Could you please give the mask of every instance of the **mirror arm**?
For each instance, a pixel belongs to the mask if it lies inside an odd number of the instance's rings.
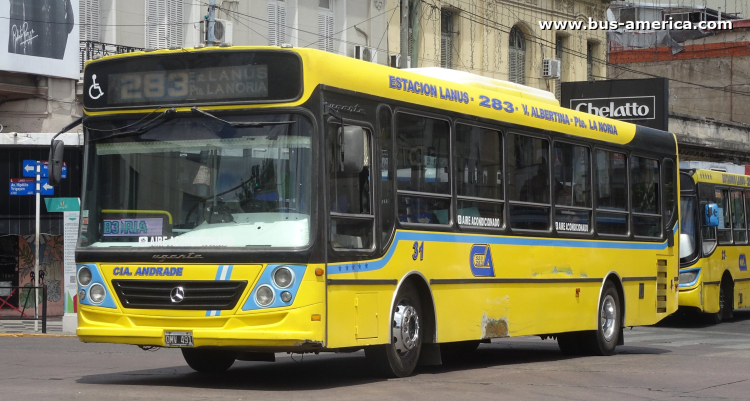
[[[63,128],[61,131],[54,135],[51,141],[51,145],[53,145],[56,138],[62,134],[67,132],[72,129],[81,124],[82,122],[83,117],[79,117],[79,118],[75,120]]]

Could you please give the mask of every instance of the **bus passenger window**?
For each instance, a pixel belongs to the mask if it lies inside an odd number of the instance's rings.
[[[660,183],[660,166],[658,160],[632,156],[630,166],[633,235],[637,236],[648,237],[661,237],[662,231],[660,208],[660,194],[661,190]]]
[[[729,200],[729,189],[716,189],[715,191],[716,203],[720,209],[719,214],[719,225],[717,228],[718,243],[722,244],[732,244],[732,224]]]
[[[508,190],[510,206],[510,227],[516,229],[541,230],[549,230],[550,222],[550,193],[549,140],[514,134],[507,134],[507,156]]]
[[[455,178],[457,183],[458,205],[458,224],[463,226],[491,228],[501,228],[504,224],[503,214],[504,210],[503,206],[502,137],[500,131],[461,124],[456,124]]]
[[[396,137],[396,175],[398,195],[398,217],[400,222],[420,224],[448,224],[450,220],[451,190],[449,173],[450,137],[450,127],[447,121],[398,112],[396,119],[397,126]]]
[[[371,249],[373,244],[374,216],[371,209],[372,202],[370,172],[370,165],[371,133],[365,129],[365,159],[363,169],[359,172],[342,172],[338,162],[340,153],[339,144],[339,134],[340,124],[332,123],[328,129],[328,139],[327,154],[329,177],[329,196],[331,224],[330,237],[333,248],[346,249]]]
[[[595,170],[596,174],[595,183],[597,204],[596,223],[596,230],[598,234],[613,235],[628,235],[628,211],[627,207],[628,199],[627,172],[627,154],[596,149]]]
[[[733,231],[733,239],[735,243],[747,243],[747,234],[745,220],[745,208],[742,191],[733,189],[731,192],[732,221]]]
[[[591,229],[590,223],[592,203],[590,151],[587,147],[558,142],[554,144],[553,163],[553,187],[555,198],[555,227],[557,232],[572,233],[589,233]]]

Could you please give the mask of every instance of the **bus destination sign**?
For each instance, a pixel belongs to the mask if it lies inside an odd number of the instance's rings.
[[[274,103],[296,100],[302,93],[302,71],[300,58],[296,53],[272,51],[203,51],[187,53],[147,54],[139,56],[124,57],[90,63],[86,68],[84,76],[84,107],[89,110],[133,108],[147,106],[167,107],[183,105],[256,103],[261,102]]]
[[[146,99],[154,101],[169,102],[180,101],[186,99],[223,99],[264,98],[268,96],[268,65],[248,65],[244,66],[214,67],[170,72],[148,72],[113,74],[108,75],[107,94],[111,104],[128,104],[141,102]]]

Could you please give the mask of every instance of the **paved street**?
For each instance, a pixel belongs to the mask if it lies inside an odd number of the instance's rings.
[[[444,400],[467,399],[569,399],[574,400],[615,399],[648,399],[652,400],[709,399],[747,400],[750,392],[750,311],[740,311],[733,321],[716,326],[692,324],[673,318],[655,327],[644,327],[626,331],[625,344],[616,356],[567,358],[559,353],[556,342],[531,337],[507,339],[484,345],[474,355],[462,362],[438,367],[420,368],[412,378],[385,380],[374,378],[369,371],[363,353],[295,356],[294,360],[287,355],[278,354],[276,363],[236,362],[227,374],[217,378],[201,377],[186,366],[178,350],[163,349],[153,352],[143,351],[133,346],[83,344],[74,338],[38,337],[0,337],[0,387],[2,400],[126,400],[155,400],[336,399],[340,400],[385,398]]]

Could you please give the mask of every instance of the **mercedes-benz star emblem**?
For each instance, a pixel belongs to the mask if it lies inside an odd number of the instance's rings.
[[[172,289],[170,293],[170,298],[173,303],[179,303],[183,301],[185,295],[184,288],[180,286]]]

